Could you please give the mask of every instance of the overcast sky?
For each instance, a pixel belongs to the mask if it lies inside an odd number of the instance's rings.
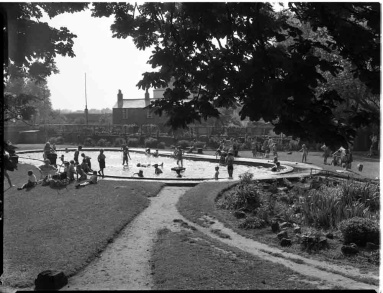
[[[41,20],[56,28],[65,27],[78,36],[74,40],[73,50],[76,56],[75,58],[56,56],[56,63],[60,73],[51,75],[47,80],[51,95],[51,101],[54,109],[60,109],[81,110],[85,109],[85,72],[87,77],[87,95],[88,109],[112,108],[116,102],[118,90],[122,91],[124,98],[144,98],[144,90],[138,90],[136,85],[145,71],[151,71],[151,66],[146,63],[150,55],[150,50],[140,51],[136,48],[131,38],[125,39],[112,38],[110,26],[113,22],[113,18],[91,18],[91,11],[87,11],[71,14],[63,14],[51,19],[48,17]]]

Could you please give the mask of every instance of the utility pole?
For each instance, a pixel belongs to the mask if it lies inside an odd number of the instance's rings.
[[[85,111],[86,125],[88,125],[88,114],[87,103],[87,99],[86,84],[86,72],[85,75],[85,100],[86,104]]]

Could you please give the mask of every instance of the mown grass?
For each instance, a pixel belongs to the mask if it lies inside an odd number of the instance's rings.
[[[155,243],[152,260],[152,271],[154,280],[155,290],[222,290],[255,289],[259,290],[276,289],[317,289],[315,285],[302,281],[314,279],[304,277],[285,267],[248,254],[209,238],[200,232],[196,231],[191,232],[187,231],[175,232],[165,229],[158,232],[158,239]]]
[[[3,242],[4,252],[3,259],[4,265],[3,284],[14,287],[27,287],[33,285],[33,281],[42,270],[55,269],[61,271],[70,276],[77,272],[98,255],[118,233],[124,227],[150,203],[147,197],[156,195],[162,187],[162,183],[148,182],[125,182],[101,180],[97,185],[90,185],[76,190],[73,182],[65,188],[58,191],[47,186],[38,185],[32,189],[19,191],[15,188],[7,189],[4,194],[4,233]],[[26,182],[27,170],[36,170],[34,166],[19,164],[18,171],[9,172],[13,184],[20,186]],[[5,188],[9,187],[8,182],[4,182]]]

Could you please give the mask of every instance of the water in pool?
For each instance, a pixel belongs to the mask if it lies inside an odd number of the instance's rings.
[[[170,169],[177,166],[175,158],[162,156],[158,157],[148,156],[142,153],[130,151],[130,159],[128,166],[122,166],[122,151],[105,151],[106,161],[106,167],[104,170],[104,175],[115,176],[132,177],[134,173],[138,173],[139,169],[143,171],[144,177],[149,178],[177,178],[176,172]],[[185,171],[181,172],[182,178],[189,179],[214,179],[215,167],[219,165],[219,179],[228,179],[227,167],[221,166],[216,163],[205,161],[195,161],[184,157],[183,164]],[[263,175],[272,174],[269,168],[258,166],[254,166],[238,165],[234,164],[234,168],[233,179],[239,179],[239,175],[248,172],[253,173],[255,178],[258,175]],[[20,154],[20,163],[26,163],[38,166],[44,163],[35,159],[42,160],[42,151],[38,153],[30,153]],[[98,171],[99,167],[97,159],[99,151],[82,151],[91,158],[92,169]],[[74,152],[65,153],[64,151],[57,151],[57,164],[61,163],[60,157],[64,154],[64,160],[67,161],[73,160]],[[164,163],[160,169],[164,172],[158,175],[155,174],[153,165]],[[150,167],[137,167],[137,163],[144,164],[150,164]],[[83,157],[78,156],[81,163]],[[61,171],[64,169],[61,166]]]

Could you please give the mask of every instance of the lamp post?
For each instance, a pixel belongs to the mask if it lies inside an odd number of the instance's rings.
[[[85,75],[85,100],[86,104],[85,111],[86,125],[88,125],[88,114],[87,103],[87,99],[86,84],[86,72]]]

